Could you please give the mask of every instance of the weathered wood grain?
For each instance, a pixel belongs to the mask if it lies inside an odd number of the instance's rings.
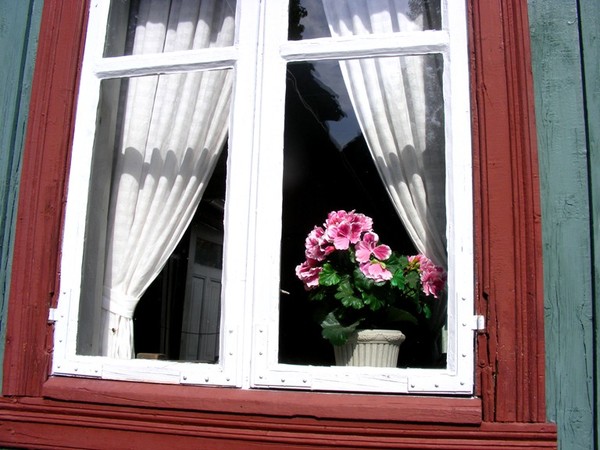
[[[536,144],[527,14],[527,4],[522,1],[508,2],[472,2],[472,14],[474,27],[472,40],[473,58],[472,80],[474,137],[476,252],[478,259],[476,277],[478,295],[477,310],[486,315],[486,331],[478,335],[478,365],[481,375],[480,389],[483,397],[491,397],[496,401],[484,403],[484,420],[506,422],[516,421],[529,422],[545,421],[542,266],[538,166]],[[493,86],[502,86],[501,91],[496,91]]]
[[[32,89],[20,187],[17,222],[14,240],[14,254],[4,356],[3,393],[7,395],[34,395],[39,389],[39,382],[47,377],[47,367],[51,350],[51,338],[47,335],[51,329],[48,325],[48,309],[55,298],[56,285],[57,253],[60,243],[60,223],[62,219],[62,202],[64,194],[65,164],[70,147],[73,111],[82,37],[82,31],[86,8],[85,2],[45,1],[41,19],[40,38],[36,56],[36,65]],[[72,27],[66,26],[56,27],[57,23],[76,24]],[[11,370],[17,367],[24,367],[22,372]],[[24,186],[32,188],[30,193]],[[18,263],[27,260],[25,264]]]
[[[591,211],[594,297],[600,290],[600,146],[600,86],[600,3],[596,0],[580,0],[580,4],[582,54],[584,81],[585,105],[587,140],[589,159],[589,167]],[[595,437],[596,448],[600,447],[600,438],[598,418],[598,413],[600,409],[599,386],[600,360],[599,356],[600,340],[597,318],[600,317],[600,305],[595,297],[594,305],[595,329],[594,355],[596,367],[594,384],[595,394],[595,414],[593,428],[596,432]]]
[[[27,119],[35,52],[42,4],[42,0],[30,0],[14,2],[3,2],[0,8],[0,78],[0,120],[2,126],[0,130],[0,361],[2,361],[4,352],[6,309],[8,296],[17,196],[25,127]],[[0,363],[0,388],[2,380],[2,367]]]
[[[587,81],[598,86],[598,52],[593,56],[593,39],[585,35],[587,27],[598,27],[593,22],[599,11],[597,0],[578,2],[574,0],[529,0],[530,21],[536,98],[540,170],[541,174],[545,276],[545,316],[547,367],[546,377],[548,418],[558,424],[560,449],[583,449],[594,448],[594,386],[593,382],[594,340],[592,300],[592,253],[588,175],[588,143],[586,139],[586,112],[584,108],[590,94],[583,84],[582,63],[596,64],[595,70],[589,67],[591,77],[597,79]],[[579,38],[590,55],[582,60]],[[587,6],[588,12],[578,12],[578,4]],[[584,34],[580,36],[580,20]]]

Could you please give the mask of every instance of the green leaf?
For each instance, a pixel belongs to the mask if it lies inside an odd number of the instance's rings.
[[[368,305],[369,307],[372,311],[376,311],[380,309],[384,304],[384,302],[375,295],[371,293],[363,293],[363,296],[362,294],[364,304]]]
[[[319,284],[323,286],[332,286],[336,285],[341,281],[341,277],[333,267],[330,263],[325,263],[322,268],[322,270],[319,275]]]
[[[390,307],[388,312],[387,317],[391,322],[408,322],[416,325],[418,322],[415,316],[407,311],[400,308]]]
[[[410,271],[405,275],[406,283],[410,288],[415,290],[419,288],[420,281],[420,277],[418,273],[414,271]]]
[[[389,259],[385,261],[386,265],[387,268],[393,273],[400,269],[401,271],[405,266],[405,264],[401,264],[400,259],[396,254],[392,253],[392,254]]]
[[[322,328],[322,336],[334,345],[342,345],[346,343],[349,337],[356,329],[360,322],[360,320],[348,326],[344,326],[338,321],[333,312],[331,312],[326,317],[321,324]]]
[[[345,295],[351,295],[355,292],[354,291],[352,284],[348,275],[345,275],[340,282],[337,288],[338,293]]]
[[[339,292],[335,294],[336,298],[340,300],[343,306],[350,308],[358,309],[362,309],[364,306],[363,300],[353,295],[348,295]]]
[[[396,287],[401,290],[405,290],[404,289],[406,285],[406,281],[403,270],[399,269],[394,272],[393,271],[393,276],[390,282],[392,286]]]
[[[355,285],[359,291],[366,291],[372,288],[374,284],[373,280],[366,277],[358,267],[354,270],[353,274]]]
[[[423,303],[422,306],[422,311],[423,315],[426,319],[430,319],[431,317],[431,310],[429,305],[425,303]]]
[[[361,309],[364,307],[364,303],[360,298],[356,297],[349,276],[345,276],[338,286],[337,291],[334,295],[336,299],[340,300],[343,306],[352,308],[357,309]]]
[[[312,290],[309,294],[309,299],[313,301],[321,301],[326,299],[327,297],[327,293],[323,290]]]

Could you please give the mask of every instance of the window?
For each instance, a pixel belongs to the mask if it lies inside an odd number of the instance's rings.
[[[80,86],[66,210],[61,269],[61,296],[52,317],[56,324],[53,373],[117,379],[250,388],[281,388],[348,391],[469,393],[473,392],[474,328],[478,327],[473,312],[473,251],[469,96],[464,5],[429,2],[400,2],[401,16],[388,16],[390,28],[381,27],[389,13],[387,2],[356,2],[352,15],[331,1],[275,2],[192,1],[151,3],[141,2],[92,2]],[[447,330],[445,364],[419,364],[390,369],[334,367],[314,353],[298,349],[298,333],[309,327],[300,304],[299,283],[293,286],[293,267],[301,261],[305,234],[327,210],[353,209],[360,199],[399,245],[436,255],[432,241],[439,240],[438,260],[447,258],[448,282],[447,314],[440,313]],[[431,172],[431,158],[413,165],[419,176],[432,178],[441,193],[435,209],[440,217],[433,221],[410,210],[394,191],[406,183],[397,169],[383,164],[391,150],[380,133],[394,133],[395,120],[383,128],[384,116],[407,115],[415,136],[442,161],[441,171]],[[133,356],[134,335],[151,336],[154,329],[160,343]],[[423,235],[409,230],[413,245],[400,237],[415,224],[441,228]],[[143,309],[157,299],[158,319],[144,318]],[[399,110],[382,112],[378,92]],[[361,21],[352,32],[349,16]],[[135,348],[148,344],[146,336]],[[342,181],[347,188],[334,190]]]
[[[486,315],[485,329],[477,333],[475,395],[353,395],[273,389],[241,389],[98,380],[104,359],[97,357],[99,372],[92,378],[49,374],[56,356],[67,362],[83,356],[63,351],[58,332],[65,330],[64,303],[69,288],[63,282],[73,269],[82,272],[73,261],[62,268],[58,259],[68,248],[62,245],[67,170],[71,164],[74,112],[89,2],[45,2],[22,171],[6,334],[2,402],[3,424],[15,431],[4,435],[13,446],[85,447],[123,434],[140,445],[185,448],[199,445],[238,448],[297,445],[326,447],[363,444],[375,447],[463,447],[485,443],[492,447],[527,444],[533,447],[552,446],[556,439],[556,427],[545,422],[542,276],[534,117],[525,1],[508,0],[501,2],[468,2],[469,62],[473,132],[475,295],[477,311]],[[143,379],[140,374],[120,365],[117,373],[105,372],[104,378],[131,378]],[[139,361],[143,368],[156,379],[160,361]],[[58,322],[48,323],[48,309],[58,307],[52,315]],[[467,329],[473,313],[463,315]],[[452,317],[449,324],[450,343],[452,323],[463,324]],[[174,255],[184,254],[184,245]]]

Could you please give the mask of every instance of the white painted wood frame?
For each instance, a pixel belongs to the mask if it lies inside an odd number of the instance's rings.
[[[442,0],[442,30],[340,39],[326,38],[287,42],[287,3],[279,0],[238,0],[234,47],[152,55],[103,58],[104,39],[109,9],[109,1],[93,0],[91,7],[78,101],[62,250],[60,299],[50,318],[56,323],[52,374],[150,382],[232,386],[244,388],[280,388],[363,392],[472,394],[474,381],[474,330],[483,326],[474,314],[473,257],[473,208],[466,12],[464,1]],[[394,369],[323,367],[279,364],[278,360],[279,310],[279,260],[281,228],[285,78],[286,64],[295,61],[334,60],[364,57],[409,55],[441,53],[444,63],[447,237],[448,243],[448,348],[446,369]],[[150,360],[120,360],[76,354],[76,340],[90,173],[101,82],[105,79],[195,70],[227,69],[235,71],[230,130],[222,288],[220,358],[216,364]]]

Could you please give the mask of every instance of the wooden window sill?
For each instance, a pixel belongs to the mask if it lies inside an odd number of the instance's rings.
[[[443,397],[373,394],[350,394],[272,390],[169,385],[64,377],[50,377],[43,386],[43,398],[72,402],[164,409],[286,417],[315,417],[321,419],[329,419],[475,425],[481,423],[482,417],[481,399],[472,397]]]

